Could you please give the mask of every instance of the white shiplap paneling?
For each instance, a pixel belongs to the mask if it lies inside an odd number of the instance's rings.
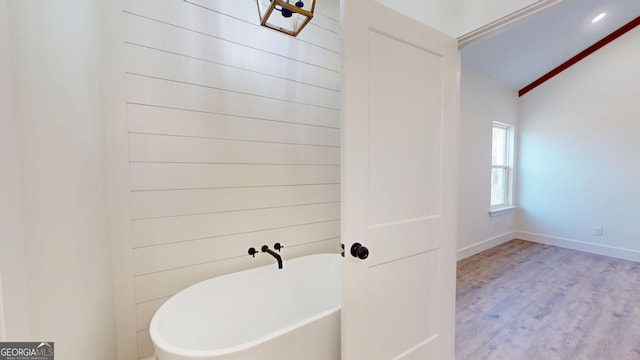
[[[138,351],[138,358],[143,358],[149,356],[153,354],[153,345],[149,334],[149,330],[145,329],[137,333]]]
[[[314,164],[323,165],[339,165],[340,149],[335,147],[288,144],[248,141],[227,140],[174,136],[139,134],[130,134],[130,161],[136,162],[205,163],[232,164],[281,164],[304,165]]]
[[[177,81],[196,85],[239,93],[284,100],[296,103],[312,105],[333,109],[338,109],[340,100],[338,91],[246,70],[231,66],[223,65],[172,53],[135,45],[127,44],[126,49],[126,66],[129,73],[173,81]]]
[[[127,2],[126,12],[154,19],[167,25],[179,27],[236,43],[252,48],[310,64],[318,67],[336,71],[340,70],[340,59],[339,48],[329,50],[274,31],[270,31],[257,25],[257,18],[255,23],[251,23],[188,3],[177,1],[162,1],[161,6],[157,6],[158,0],[132,0]],[[325,36],[333,38],[337,35],[327,31]],[[243,9],[236,8],[240,13]],[[239,3],[245,0],[233,1]]]
[[[335,146],[340,146],[338,128],[301,124],[297,124],[278,121],[249,118],[194,111],[130,104],[128,108],[129,130],[132,133],[173,135],[235,140],[262,141],[278,143]]]
[[[145,17],[129,13],[124,13],[124,26],[128,35],[126,40],[127,44],[133,44],[193,58],[255,72],[335,90],[340,90],[340,80],[335,70],[327,69],[299,61],[292,61],[288,57],[260,50],[184,28],[173,26]]]
[[[131,196],[132,206],[132,215],[135,220],[143,219],[236,211],[255,209],[265,209],[279,207],[331,202],[340,202],[340,189],[339,184],[328,184],[326,185],[309,185],[270,187],[241,187],[231,188],[152,191],[133,192]]]
[[[137,304],[136,309],[136,330],[141,330],[148,329],[151,320],[153,316],[158,309],[169,297],[164,297],[166,298],[162,298],[150,301]]]
[[[180,82],[129,74],[127,78],[127,84],[129,103],[149,105],[245,117],[281,121],[294,123],[333,127],[339,127],[339,111],[335,109],[299,103],[295,103],[285,100],[241,93],[200,86],[184,82]]]
[[[137,191],[148,190],[194,189],[208,188],[266,186],[300,185],[309,184],[329,184],[340,183],[340,167],[336,165],[284,165],[262,164],[201,164],[179,163],[131,163],[130,167],[131,179],[131,190]]]
[[[339,203],[335,202],[262,209],[235,211],[220,213],[202,214],[183,216],[137,220],[132,220],[132,230],[134,238],[134,247],[141,247],[208,238],[277,228],[339,219]],[[229,256],[242,255],[242,253],[236,253]]]
[[[196,282],[215,276],[273,262],[271,258],[247,255],[247,248],[280,242],[285,245],[282,254],[285,259],[316,252],[337,252],[339,248],[340,218],[339,180],[340,176],[340,45],[337,1],[319,0],[317,16],[297,39],[258,26],[255,3],[251,0],[228,1],[212,0],[131,0],[124,3],[123,16],[129,150],[132,250],[134,257],[137,344],[140,359],[153,353],[147,326],[156,309],[173,294]]]
[[[140,275],[180,268],[196,264],[201,264],[214,261],[222,260],[230,256],[243,256],[249,247],[258,247],[264,244],[272,245],[276,242],[287,244],[285,253],[289,253],[291,247],[324,240],[339,238],[339,220],[326,221],[251,232],[162,245],[144,247],[135,249],[135,273]]]

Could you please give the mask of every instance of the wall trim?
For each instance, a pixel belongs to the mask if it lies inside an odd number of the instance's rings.
[[[547,81],[603,47],[634,28],[640,24],[640,16],[635,18],[635,19],[624,25],[610,34],[594,44],[563,63],[544,75],[518,91],[520,97]]]
[[[615,247],[599,244],[588,243],[583,241],[547,235],[522,231],[515,231],[513,234],[515,238],[534,242],[576,250],[590,253],[600,255],[638,262],[640,262],[640,251],[633,250]]]
[[[598,244],[590,243],[578,240],[542,234],[516,230],[479,242],[461,249],[457,250],[457,261],[461,260],[507,242],[514,239],[518,239],[554,246],[605,256],[631,261],[640,262],[640,251]]]
[[[539,0],[539,1],[496,20],[475,30],[462,35],[457,38],[459,50],[472,43],[490,36],[494,32],[508,25],[525,18],[551,6],[556,5],[563,0]]]
[[[132,236],[130,222],[131,217],[129,195],[129,153],[128,128],[126,108],[126,82],[124,66],[125,52],[124,48],[123,19],[124,0],[103,1],[103,45],[104,49],[103,76],[103,101],[106,144],[109,227],[109,239],[111,246],[112,269],[117,349],[118,360],[138,359],[137,352],[136,313]]]
[[[510,231],[501,235],[488,239],[466,247],[456,251],[458,261],[494,247],[502,244],[511,240],[515,238],[514,232]]]

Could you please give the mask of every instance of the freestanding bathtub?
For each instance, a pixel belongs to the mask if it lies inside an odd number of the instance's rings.
[[[184,360],[188,359],[215,360],[340,360],[340,316],[342,257],[336,254],[318,254],[284,261],[284,268],[280,271],[275,263],[266,266],[212,278],[192,286],[176,294],[161,306],[151,321],[150,332],[158,360]]]

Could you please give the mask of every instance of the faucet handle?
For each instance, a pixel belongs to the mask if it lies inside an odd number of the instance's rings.
[[[255,254],[259,252],[253,247],[250,247],[248,250],[248,254],[254,257],[255,259]]]
[[[280,250],[285,246],[283,245],[278,242],[277,241],[274,245],[274,249],[280,252]]]

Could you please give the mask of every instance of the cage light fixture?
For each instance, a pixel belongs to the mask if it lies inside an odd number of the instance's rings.
[[[300,33],[313,17],[314,13],[316,0],[256,0],[257,2],[261,25],[272,29],[295,37]]]

